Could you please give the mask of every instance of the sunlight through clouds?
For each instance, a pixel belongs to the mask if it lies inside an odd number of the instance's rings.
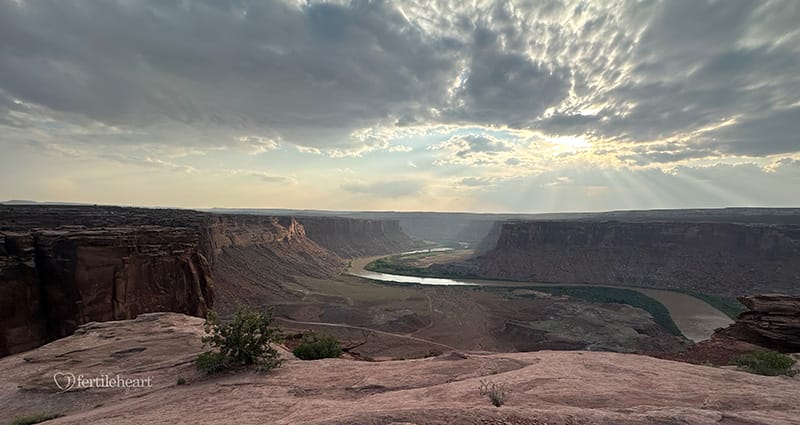
[[[128,2],[0,2],[0,161],[5,180],[23,178],[22,185],[0,187],[0,198],[35,196],[40,199],[89,198],[94,186],[73,186],[62,194],[49,183],[56,177],[80,180],[86,167],[116,168],[118,178],[153,172],[164,180],[157,197],[141,189],[131,203],[152,204],[166,198],[185,206],[229,205],[256,206],[269,204],[267,193],[283,182],[296,189],[279,192],[285,203],[300,207],[326,207],[414,209],[430,208],[532,211],[560,209],[642,208],[652,206],[782,205],[791,203],[786,194],[797,188],[800,123],[800,9],[795,2],[627,1],[594,2],[557,0],[539,2],[479,1],[344,1],[192,2],[190,7],[156,1]],[[221,181],[203,193],[180,174]],[[379,195],[374,188],[417,195],[394,200]],[[351,169],[344,181],[337,169]]]

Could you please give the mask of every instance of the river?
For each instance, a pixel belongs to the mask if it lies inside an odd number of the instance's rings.
[[[457,279],[422,277],[373,272],[363,269],[367,264],[384,256],[353,259],[349,274],[368,279],[386,282],[412,283],[428,285],[494,286],[513,287],[536,286],[586,286],[624,288],[634,290],[646,295],[658,301],[666,307],[676,325],[687,339],[697,342],[708,339],[715,329],[727,326],[733,322],[730,318],[713,306],[693,296],[679,292],[646,288],[617,286],[598,284],[562,284],[492,280],[468,279]]]

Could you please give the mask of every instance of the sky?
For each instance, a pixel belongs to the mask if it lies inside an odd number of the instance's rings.
[[[655,1],[324,1],[0,0],[0,198],[149,206],[286,208],[503,212],[541,212],[739,206],[800,206],[800,1],[685,0]]]

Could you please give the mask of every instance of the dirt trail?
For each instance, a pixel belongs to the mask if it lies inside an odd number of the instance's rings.
[[[454,281],[469,284],[487,286],[585,286],[631,289],[637,291],[654,299],[663,304],[669,312],[676,325],[687,338],[696,342],[708,339],[715,329],[727,326],[733,322],[730,318],[713,306],[693,296],[683,293],[665,290],[647,288],[580,283],[571,284],[567,283],[547,283],[470,279],[453,279]],[[376,273],[365,270],[364,267],[371,262],[384,256],[376,256],[353,259],[348,273],[356,276],[375,279]],[[377,280],[391,281],[391,274],[380,273],[382,278]]]
[[[415,341],[433,345],[445,348],[449,350],[456,350],[456,348],[452,346],[421,338],[415,337],[409,334],[401,334],[378,330],[373,328],[364,327],[339,323],[320,322],[308,321],[301,321],[280,317],[276,317],[276,320],[295,324],[315,326],[320,326],[337,327],[363,330],[393,337],[410,339]]]

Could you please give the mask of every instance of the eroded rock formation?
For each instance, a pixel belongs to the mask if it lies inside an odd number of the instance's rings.
[[[774,294],[741,296],[737,299],[749,309],[741,313],[733,324],[715,331],[711,338],[694,345],[688,350],[684,352],[667,353],[663,352],[648,354],[661,358],[698,364],[729,365],[739,356],[767,348],[788,353],[800,353],[800,297]]]
[[[751,295],[739,297],[738,300],[749,309],[740,314],[734,323],[727,328],[720,331],[718,333],[749,343],[784,352],[800,352],[800,297],[783,295]]]
[[[316,216],[318,217],[302,217],[298,219],[304,227],[309,238],[326,248],[330,249],[343,258],[350,258],[364,256],[370,256],[400,252],[411,249],[414,245],[410,237],[404,233],[398,220],[374,220]]]
[[[197,233],[191,229],[144,226],[100,229],[50,229],[0,233],[0,257],[0,355],[23,351],[72,333],[78,325],[92,321],[130,319],[141,313],[156,311],[172,311],[202,316],[213,303],[212,280],[209,264],[197,248]]]
[[[82,323],[133,318],[144,312],[168,311],[204,316],[213,303],[224,313],[243,303],[261,306],[302,295],[285,288],[297,275],[324,279],[343,271],[346,262],[308,237],[302,224],[293,218],[250,215],[220,215],[184,210],[83,206],[0,206],[0,356],[26,350],[71,333]],[[358,250],[390,250],[406,242],[396,222],[362,221],[331,218],[327,227],[315,228],[315,235],[335,247],[337,242],[344,243],[343,253],[357,254]],[[348,237],[341,234],[359,228],[364,230]],[[369,232],[377,230],[383,231],[377,236]]]
[[[763,292],[800,294],[800,226],[723,223],[597,222],[527,221],[503,223],[495,248],[477,259],[471,271],[487,277],[538,282],[585,282],[689,290],[731,296]]]

